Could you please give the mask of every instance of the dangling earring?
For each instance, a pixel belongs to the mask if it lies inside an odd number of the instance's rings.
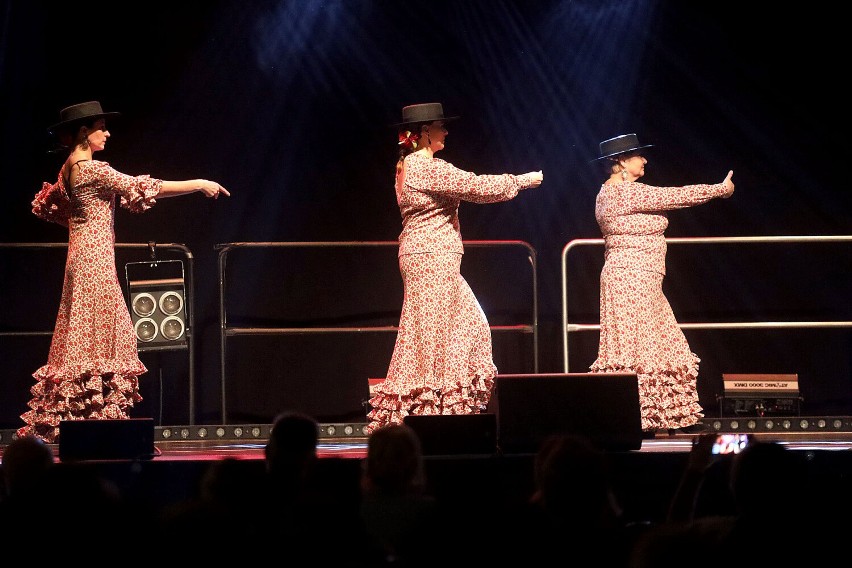
[[[431,145],[431,139],[427,130],[426,135],[427,139],[427,143],[430,147]]]
[[[628,173],[626,169],[622,169],[621,174],[623,181],[627,181],[628,177]]]

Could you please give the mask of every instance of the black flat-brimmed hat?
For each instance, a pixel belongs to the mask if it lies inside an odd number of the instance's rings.
[[[423,103],[421,104],[416,104],[403,107],[402,112],[402,122],[397,123],[390,125],[393,127],[398,127],[406,125],[424,122],[442,121],[446,122],[460,118],[457,116],[445,117],[441,103]]]
[[[47,129],[51,132],[55,132],[60,129],[81,121],[92,121],[98,118],[115,118],[121,115],[117,112],[104,112],[99,101],[90,101],[70,106],[65,108],[60,111],[60,121]]]
[[[653,145],[641,145],[636,134],[632,133],[614,137],[600,142],[599,149],[601,155],[592,161],[613,157],[625,153],[634,151],[645,148],[653,147]]]

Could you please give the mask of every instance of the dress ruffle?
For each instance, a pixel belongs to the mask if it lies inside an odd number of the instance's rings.
[[[134,213],[140,213],[149,209],[156,204],[156,197],[159,193],[162,185],[162,180],[150,177],[152,176],[146,174],[135,176],[136,184],[131,190],[120,195],[120,206]]]
[[[679,365],[668,368],[660,368],[647,365],[632,366],[621,364],[604,364],[599,360],[589,367],[592,372],[620,373],[624,372],[637,373],[642,431],[664,430],[682,428],[694,425],[704,416],[697,392],[697,380],[700,359],[695,355],[688,364]]]
[[[49,443],[57,441],[59,434],[59,421],[64,420],[109,419],[129,419],[128,410],[143,399],[139,393],[138,376],[147,370],[144,366],[133,368],[123,368],[119,365],[106,365],[91,367],[83,371],[79,365],[74,369],[54,370],[47,364],[33,374],[37,381],[30,390],[33,397],[28,404],[30,410],[20,416],[26,424],[17,430],[18,437],[34,435]]]
[[[56,223],[67,227],[71,209],[70,199],[62,186],[59,182],[52,184],[43,182],[41,191],[38,192],[31,204],[33,213],[40,218],[47,221]]]
[[[404,395],[391,392],[383,392],[381,384],[376,389],[376,393],[368,402],[372,410],[366,415],[369,421],[364,431],[368,435],[380,427],[392,423],[402,423],[405,417],[411,415],[456,415],[481,413],[487,406],[491,397],[495,373],[490,371],[472,377],[469,385],[456,384],[448,390],[425,388],[415,389]]]

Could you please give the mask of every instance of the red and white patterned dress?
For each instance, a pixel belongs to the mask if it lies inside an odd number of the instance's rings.
[[[463,201],[485,204],[510,200],[534,183],[529,175],[479,175],[462,170],[441,159],[413,153],[405,157],[402,171],[396,178],[396,194],[403,226],[399,239],[399,266],[404,285],[404,297],[396,343],[385,380],[377,386],[369,402],[367,434],[388,423],[400,423],[406,415],[478,414],[488,403],[497,369],[493,362],[491,333],[486,317],[468,284],[460,273],[463,249],[458,213],[459,204]]]
[[[79,168],[76,187],[66,188],[61,172],[56,184],[45,183],[33,202],[33,213],[43,219],[69,227],[69,239],[63,289],[47,363],[32,374],[37,382],[31,389],[30,409],[20,417],[27,423],[17,431],[18,436],[35,435],[50,443],[57,441],[59,420],[106,419],[126,419],[128,410],[141,399],[138,390],[138,375],[148,371],[138,357],[136,337],[116,272],[114,245],[115,197],[119,196],[121,206],[133,212],[143,212],[154,204],[163,182],[147,175],[131,176],[116,171],[103,161],[83,160],[76,163]]]
[[[680,187],[656,187],[634,182],[603,183],[596,200],[596,218],[605,240],[605,263],[600,276],[600,340],[597,360],[589,367],[592,372],[634,372],[638,375],[642,430],[648,431],[688,427],[696,423],[704,416],[697,394],[697,378],[700,359],[691,350],[662,290],[667,246],[664,235],[668,222],[666,211],[694,206],[730,194],[723,183],[712,185],[692,185]]]

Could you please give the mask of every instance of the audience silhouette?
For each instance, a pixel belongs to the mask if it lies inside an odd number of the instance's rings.
[[[13,543],[20,549],[37,549],[49,538],[71,543],[90,543],[97,547],[98,553],[108,556],[126,554],[127,544],[123,531],[137,535],[141,519],[125,501],[122,493],[116,483],[104,476],[96,464],[84,462],[57,462],[49,446],[39,439],[31,436],[14,439],[3,451],[2,472],[4,493],[0,503],[0,531],[4,542]],[[47,538],[46,531],[55,533]]]
[[[601,566],[624,566],[630,546],[629,532],[613,487],[606,454],[582,434],[553,434],[542,441],[534,460],[533,491],[528,500],[506,516],[501,528],[500,547],[496,553],[511,562],[519,562],[528,565],[546,565],[557,561],[563,565],[580,564],[586,560]]]
[[[5,448],[0,469],[2,481],[0,485],[0,501],[5,501],[22,498],[41,486],[48,469],[54,464],[54,457],[51,448],[42,440],[34,436],[25,436],[14,440]]]
[[[36,505],[40,500],[48,479],[48,473],[54,465],[53,452],[45,442],[33,435],[15,439],[5,448],[0,465],[0,533],[11,540],[26,537],[27,532],[33,529],[31,523],[37,521]]]
[[[440,525],[436,499],[427,489],[424,461],[420,439],[409,425],[390,423],[370,433],[362,480],[362,498],[360,513],[375,558],[388,565],[399,566],[417,566],[434,564],[436,557],[431,551],[438,541]]]
[[[17,546],[36,547],[46,537],[40,527],[53,522],[62,541],[88,543],[107,555],[127,554],[127,534],[135,540],[154,537],[179,560],[214,562],[228,557],[290,565],[328,565],[361,568],[415,568],[428,565],[463,566],[514,563],[522,565],[594,565],[628,568],[747,566],[822,565],[843,552],[843,536],[851,526],[846,511],[852,491],[844,470],[817,464],[814,452],[792,450],[780,442],[753,437],[739,455],[712,455],[713,434],[696,437],[664,518],[637,529],[625,518],[610,472],[610,455],[579,434],[555,434],[545,439],[532,461],[530,492],[516,501],[482,491],[482,487],[497,487],[473,476],[459,478],[456,490],[437,494],[432,492],[419,437],[408,425],[392,423],[375,430],[368,436],[366,458],[319,457],[319,424],[310,415],[288,411],[277,415],[261,460],[225,458],[209,462],[199,473],[196,495],[158,509],[155,516],[136,506],[94,462],[57,462],[50,447],[37,437],[18,438],[5,447],[0,465],[0,535]]]
[[[700,436],[694,445],[671,505],[668,519],[641,536],[632,552],[629,568],[662,568],[682,566],[687,558],[692,567],[745,566],[761,565],[776,566],[796,565],[803,560],[813,563],[828,558],[829,542],[825,539],[822,503],[812,481],[807,452],[794,451],[778,441],[753,439],[739,454],[711,455],[712,436]],[[716,507],[707,506],[715,498]]]
[[[287,410],[276,416],[265,450],[265,463],[268,493],[270,538],[280,552],[290,551],[291,555],[311,560],[312,565],[358,566],[370,566],[366,539],[359,517],[360,491],[360,465],[357,461],[331,456],[318,459],[319,425],[312,416],[299,412]]]
[[[295,499],[307,486],[315,469],[318,457],[317,452],[319,437],[319,426],[315,419],[305,414],[294,412],[285,412],[278,415],[274,421],[270,436],[264,449],[265,466],[267,473],[274,482],[273,487],[281,499]]]
[[[164,506],[160,518],[160,541],[179,560],[214,561],[228,554],[237,554],[247,559],[251,557],[258,560],[262,557],[255,547],[247,547],[246,543],[265,536],[267,529],[263,482],[264,478],[262,466],[255,461],[227,457],[209,462],[203,469],[197,482],[195,494],[174,504]],[[222,535],[214,541],[216,546],[204,545],[215,535]]]

